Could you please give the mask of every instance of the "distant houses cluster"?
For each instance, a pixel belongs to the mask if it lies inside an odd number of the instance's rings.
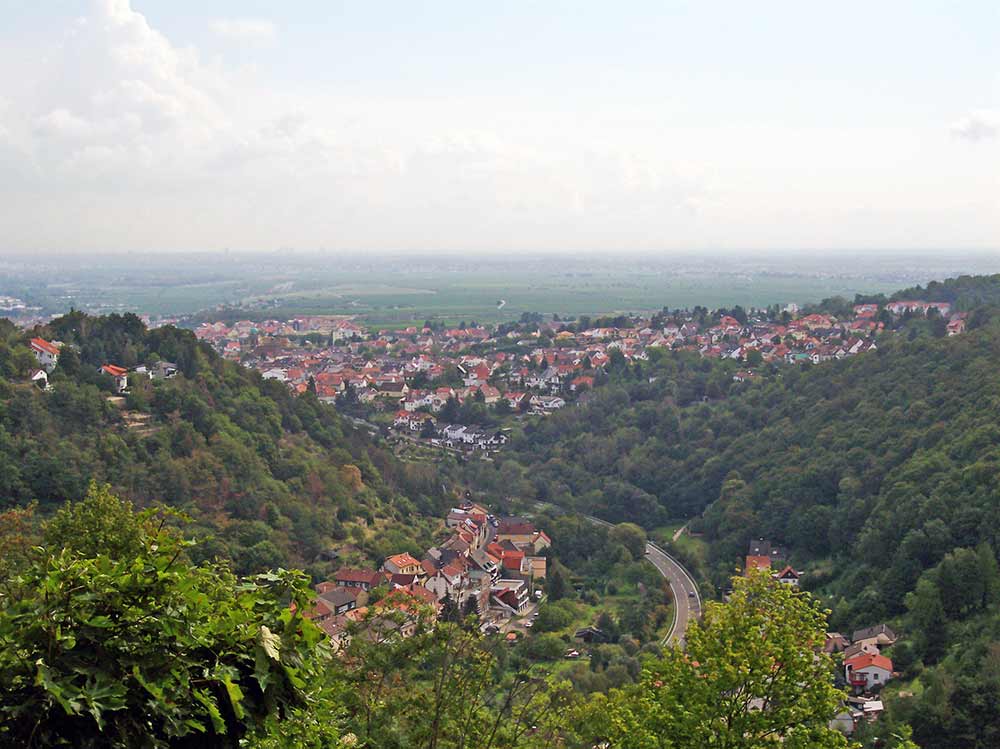
[[[887,625],[883,623],[854,631],[850,638],[838,632],[826,632],[824,651],[842,658],[844,681],[851,693],[846,702],[844,710],[835,718],[834,725],[847,734],[852,734],[862,720],[874,720],[882,713],[883,705],[876,695],[886,683],[896,676],[891,659],[880,651],[898,641],[896,633]],[[777,583],[799,587],[802,574],[787,563],[783,549],[761,537],[750,542],[744,564],[745,575],[755,570],[768,571]]]
[[[301,316],[285,321],[274,320],[204,323],[194,330],[196,337],[213,345],[224,357],[237,360],[301,393],[311,388],[321,400],[332,402],[350,392],[360,403],[395,411],[424,412],[437,416],[451,399],[461,403],[474,399],[490,407],[540,414],[552,413],[594,387],[614,356],[620,356],[626,361],[645,361],[651,348],[696,351],[703,356],[745,362],[748,366],[732,377],[736,382],[752,382],[761,375],[753,367],[760,363],[821,362],[858,355],[876,349],[875,336],[884,329],[888,316],[935,315],[946,321],[948,335],[957,335],[965,330],[965,313],[956,313],[950,304],[915,300],[855,305],[847,320],[823,313],[800,314],[798,307],[790,304],[775,318],[760,310],[734,317],[731,313],[707,317],[684,312],[668,316],[620,318],[615,326],[580,327],[557,321],[486,326],[471,324],[449,329],[421,326],[371,331],[350,316]],[[418,437],[426,423],[400,419],[395,428]],[[443,443],[482,449],[484,439],[465,435]],[[427,429],[426,437],[442,438]]]
[[[359,633],[372,638],[412,635],[420,617],[432,621],[441,615],[446,606],[463,613],[479,615],[483,630],[523,614],[529,605],[538,583],[547,577],[547,560],[541,553],[552,544],[549,537],[529,520],[516,517],[497,518],[480,505],[467,502],[450,510],[445,520],[451,535],[442,543],[429,549],[420,559],[406,552],[388,556],[379,569],[341,568],[331,578],[317,585],[315,603],[305,614],[324,630],[337,649]]]
[[[177,364],[165,361],[159,361],[148,367],[144,365],[130,369],[111,363],[107,363],[98,368],[98,372],[108,376],[114,382],[114,389],[117,394],[125,394],[128,390],[128,379],[130,371],[152,379],[168,379],[174,377],[178,372]],[[44,389],[49,388],[48,375],[56,368],[64,343],[57,341],[51,341],[35,336],[30,342],[30,347],[38,362],[40,368],[33,371],[30,376],[31,381]]]

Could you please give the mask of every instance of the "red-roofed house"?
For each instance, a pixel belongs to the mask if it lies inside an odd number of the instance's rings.
[[[123,393],[127,390],[128,384],[128,369],[111,364],[104,364],[99,371],[110,376],[114,379],[116,390],[119,393]]]
[[[845,679],[856,688],[868,690],[882,685],[892,678],[893,663],[887,656],[870,654],[863,654],[845,661]]]
[[[523,544],[530,543],[536,531],[534,524],[526,519],[515,517],[503,518],[499,521],[496,537],[499,541],[509,540],[517,544]]]
[[[505,570],[516,572],[521,572],[522,562],[525,556],[523,551],[503,550],[502,565]]]
[[[60,347],[54,343],[41,338],[36,337],[31,339],[30,344],[32,350],[41,367],[50,373],[58,361]]]
[[[420,562],[407,552],[388,557],[383,564],[385,570],[394,574],[413,575],[421,575],[423,572],[423,568]]]

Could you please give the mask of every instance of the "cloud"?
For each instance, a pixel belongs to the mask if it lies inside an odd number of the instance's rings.
[[[1000,135],[1000,112],[985,110],[980,110],[972,112],[951,125],[951,133],[956,137],[973,142],[979,142],[993,139]]]
[[[261,43],[274,41],[277,31],[275,26],[270,20],[255,18],[231,18],[227,19],[217,19],[211,23],[211,30],[217,35],[224,38],[244,42],[254,42]]]
[[[22,244],[81,248],[92,247],[317,246],[440,249],[467,247],[470,237],[495,245],[557,242],[579,245],[596,238],[612,245],[642,229],[653,238],[670,234],[677,221],[688,221],[692,199],[708,200],[698,178],[685,176],[661,150],[637,148],[620,154],[619,139],[576,128],[575,122],[533,110],[522,113],[495,99],[440,101],[403,97],[308,95],[269,89],[251,69],[225,69],[220,61],[171,41],[125,0],[94,0],[86,18],[67,20],[61,36],[42,60],[37,48],[18,47],[18,70],[30,71],[31,83],[5,92],[11,71],[0,69],[0,159],[0,193],[19,196],[21,210],[0,211],[0,234]],[[271,23],[245,20],[217,21],[212,28],[229,39],[274,37]]]

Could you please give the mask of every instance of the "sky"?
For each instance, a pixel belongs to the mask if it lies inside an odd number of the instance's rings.
[[[287,0],[0,0],[0,250],[22,253],[311,249],[344,254],[369,252],[562,253],[705,252],[855,250],[1000,250],[1000,2],[841,1],[512,0],[484,3],[461,0]]]

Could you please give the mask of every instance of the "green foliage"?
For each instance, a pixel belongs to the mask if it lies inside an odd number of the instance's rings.
[[[500,638],[488,638],[455,624],[439,623],[432,628],[422,619],[414,635],[408,639],[355,636],[343,657],[336,661],[331,674],[342,686],[347,728],[356,734],[360,745],[387,749],[402,749],[412,747],[436,747],[440,749],[532,749],[556,746],[567,715],[565,708],[574,698],[567,685],[556,682],[534,665],[512,666],[505,642]],[[533,654],[540,657],[551,655],[543,648]],[[556,639],[561,652],[563,644]]]
[[[641,559],[645,556],[646,537],[646,533],[644,529],[633,523],[620,523],[610,531],[609,536],[610,540],[624,546],[630,553],[635,560]]]
[[[93,487],[85,501],[67,508],[43,535],[54,540],[94,534],[108,542],[105,549],[90,541],[42,551],[11,581],[14,591],[0,596],[0,736],[6,745],[99,747],[180,746],[208,736],[216,746],[234,746],[289,710],[310,704],[310,684],[327,658],[322,632],[288,608],[291,600],[301,609],[309,600],[308,582],[302,574],[282,571],[239,581],[221,564],[191,565],[184,554],[189,545],[171,530],[155,528],[101,488]],[[107,528],[100,525],[99,509],[110,509]]]
[[[129,558],[137,556],[148,542],[151,520],[150,515],[136,515],[131,505],[112,494],[109,485],[100,486],[92,482],[84,500],[62,506],[45,525],[44,538],[46,546],[54,551],[61,549],[71,551],[82,557],[93,557],[104,555],[113,558]]]
[[[567,627],[575,621],[578,615],[576,605],[570,601],[552,600],[550,592],[550,600],[539,607],[538,615],[533,626],[534,632],[550,632],[559,630]]]
[[[233,559],[237,573],[249,573],[277,566],[308,566],[345,536],[343,522],[365,513],[396,518],[411,512],[437,513],[441,506],[441,481],[430,466],[400,463],[372,443],[365,432],[352,429],[311,392],[295,397],[281,384],[262,380],[259,375],[223,360],[189,332],[167,327],[148,331],[134,315],[87,316],[75,311],[32,333],[66,342],[51,378],[51,393],[23,385],[12,372],[13,351],[27,348],[28,335],[6,326],[0,333],[0,506],[23,506],[36,500],[43,515],[84,494],[90,481],[106,484],[140,508],[162,501],[188,514],[196,523],[195,535],[204,536],[217,531],[212,554]],[[96,369],[108,361],[128,366],[162,360],[176,361],[182,374],[167,381],[131,376],[131,392],[121,408],[109,400]],[[262,532],[250,543],[241,534],[246,522],[260,522]]]
[[[823,641],[826,617],[816,601],[793,589],[775,584],[766,574],[734,579],[734,592],[728,604],[708,604],[703,621],[689,629],[686,651],[670,650],[663,659],[646,665],[640,683],[594,698],[581,713],[581,735],[591,744],[602,740],[619,749],[661,749],[677,747],[724,747],[734,749],[776,745],[807,748],[848,746],[841,734],[827,727],[844,696],[832,686],[833,664],[829,656],[816,654]]]
[[[1000,274],[982,276],[973,276],[965,275],[939,282],[935,281],[928,283],[926,287],[918,286],[898,291],[891,296],[891,300],[906,300],[917,299],[935,302],[947,302],[956,305],[959,309],[968,310],[985,305],[995,306],[1000,304]]]

